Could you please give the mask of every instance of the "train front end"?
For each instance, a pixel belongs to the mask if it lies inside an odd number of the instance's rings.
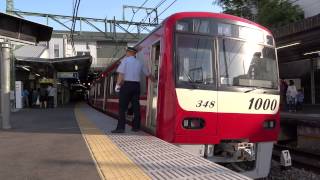
[[[168,19],[167,23],[172,25],[172,60],[172,69],[175,87],[176,108],[167,110],[166,114],[175,113],[174,136],[172,142],[194,153],[216,162],[224,164],[232,169],[243,173],[254,178],[267,177],[270,167],[273,144],[277,139],[280,127],[279,116],[279,85],[277,60],[274,39],[268,30],[247,20],[224,14],[202,13],[180,13]]]

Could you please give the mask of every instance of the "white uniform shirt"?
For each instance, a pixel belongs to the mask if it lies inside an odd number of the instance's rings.
[[[54,88],[50,86],[47,88],[48,94],[48,96],[54,96],[55,94],[55,88]]]
[[[291,97],[296,98],[297,94],[298,94],[296,89],[295,85],[290,85],[292,86],[288,86],[286,94],[287,97]]]
[[[144,64],[133,56],[129,56],[129,57],[124,58],[121,63],[117,69],[117,72],[120,73],[124,74],[124,81],[129,81],[140,82],[141,73],[143,72],[146,76],[149,76],[150,74],[149,70],[147,68]]]

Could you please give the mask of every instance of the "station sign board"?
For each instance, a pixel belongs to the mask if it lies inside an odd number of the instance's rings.
[[[55,80],[54,79],[42,78],[44,79],[40,79],[39,82],[41,84],[54,84]]]
[[[78,76],[78,72],[57,72],[57,78],[61,78],[68,79],[69,78],[78,79],[79,75]]]

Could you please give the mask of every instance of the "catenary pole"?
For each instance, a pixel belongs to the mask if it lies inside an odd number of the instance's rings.
[[[2,129],[9,129],[11,128],[10,121],[10,115],[11,111],[10,102],[10,56],[10,46],[8,43],[4,42],[5,43],[0,43],[1,48],[0,63],[0,76],[1,80],[0,87],[1,91],[0,96],[1,105],[0,103],[1,120],[1,124],[0,124]]]

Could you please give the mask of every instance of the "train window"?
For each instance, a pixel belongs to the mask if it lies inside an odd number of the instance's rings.
[[[246,27],[242,26],[239,26],[239,37],[243,39],[247,39],[245,40],[261,43],[265,42],[264,41],[264,36],[263,32],[259,30]]]
[[[177,71],[176,76],[178,82],[185,84],[196,84],[200,86],[215,85],[215,79],[213,47],[213,40],[205,36],[191,35],[186,35],[178,34],[176,39],[177,43],[176,53],[177,61],[176,60],[177,67]]]
[[[274,44],[273,37],[269,35],[267,35],[266,38],[266,43],[269,45],[273,46]]]
[[[97,90],[97,96],[100,96],[100,92],[101,88],[100,89],[101,85],[102,84],[98,83]]]
[[[109,85],[110,95],[116,95],[116,93],[114,89],[114,88],[116,85],[117,77],[117,73],[115,72],[113,72],[110,77],[110,81]]]
[[[248,42],[230,39],[219,39],[219,61],[220,83],[221,85],[234,86],[245,86],[256,87],[273,88],[277,88],[278,84],[277,67],[275,52],[275,49],[263,46],[253,42]]]
[[[184,31],[188,32],[189,30],[189,24],[188,20],[182,20],[178,22],[176,26],[176,30],[180,31]]]
[[[113,78],[112,74],[109,78],[109,83],[110,81],[109,86],[109,95],[112,95],[114,90],[112,89],[114,89],[113,84]]]
[[[232,34],[232,25],[230,24],[219,23],[218,26],[218,35],[231,36]]]
[[[210,21],[207,19],[194,19],[193,22],[194,20],[193,25],[193,32],[205,33],[209,34],[210,32]]]
[[[179,20],[176,25],[176,30],[179,31],[190,32],[195,33],[199,33],[210,34],[211,30],[211,20],[206,18],[196,18],[194,19],[187,19]]]
[[[104,81],[105,83],[104,78],[101,79],[100,92],[101,94],[99,95],[103,97],[104,93]]]

